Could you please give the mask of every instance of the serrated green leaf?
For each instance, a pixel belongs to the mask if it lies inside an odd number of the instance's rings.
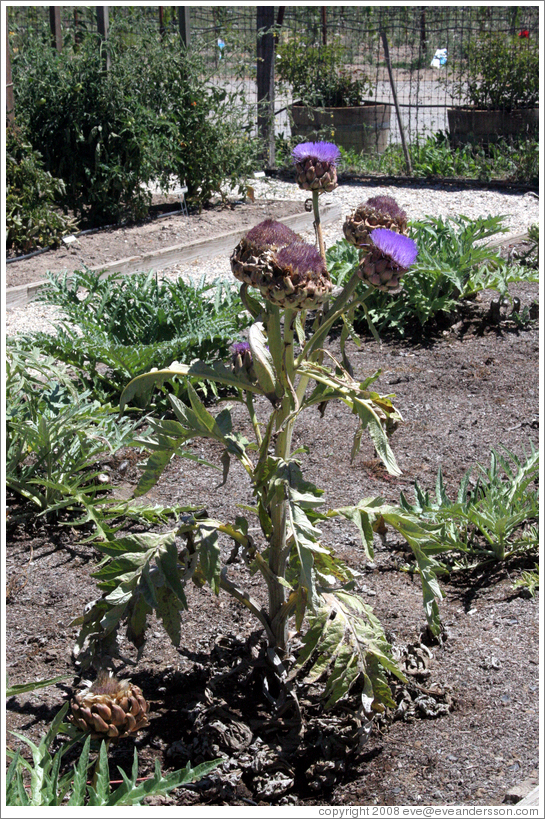
[[[218,534],[216,528],[203,524],[199,526],[200,541],[199,556],[199,565],[214,594],[218,595],[220,588],[221,562],[221,554],[218,539]]]
[[[248,336],[250,346],[252,354],[253,367],[259,384],[264,394],[268,396],[279,396],[278,378],[276,374],[272,355],[266,344],[266,339],[261,322],[256,322],[250,328]]]
[[[163,586],[156,589],[156,593],[157,603],[155,607],[157,614],[160,618],[174,646],[180,646],[181,630],[180,609],[182,605],[180,600],[176,594],[168,586]],[[186,604],[183,608],[187,608]]]

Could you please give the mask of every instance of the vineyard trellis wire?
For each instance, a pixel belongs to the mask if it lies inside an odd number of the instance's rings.
[[[407,139],[411,142],[448,129],[447,108],[460,103],[460,91],[448,76],[447,67],[467,61],[469,44],[476,36],[488,31],[510,35],[526,30],[531,38],[537,40],[539,35],[539,3],[516,6],[442,6],[275,6],[276,42],[289,42],[304,34],[307,41],[341,43],[344,49],[346,68],[355,74],[362,73],[371,81],[373,101],[392,105],[394,100],[380,34],[385,31],[389,44],[392,72],[402,124]],[[257,92],[257,45],[258,39],[256,6],[189,6],[190,46],[197,48],[207,57],[214,83],[242,92],[248,107],[248,117],[256,120]],[[128,44],[142,32],[157,32],[158,37],[180,37],[179,6],[110,6],[108,11],[111,25],[124,25]],[[16,61],[32,37],[51,38],[49,6],[19,6],[8,7],[9,39],[12,61]],[[62,43],[64,48],[75,48],[84,37],[97,36],[97,6],[60,6]],[[288,138],[291,132],[289,105],[293,101],[290,90],[276,84],[274,98],[274,134]],[[400,143],[400,128],[391,108],[389,143]],[[431,67],[432,60],[437,49],[447,49],[447,66]]]

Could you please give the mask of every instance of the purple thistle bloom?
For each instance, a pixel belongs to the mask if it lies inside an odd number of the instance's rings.
[[[314,247],[306,243],[298,242],[287,246],[278,251],[276,255],[276,261],[279,267],[288,270],[292,271],[297,280],[313,280],[320,276],[328,275],[324,262],[318,250]]]
[[[250,352],[250,346],[249,342],[243,341],[245,342],[236,342],[231,345],[231,351],[234,356],[239,355],[243,356],[246,351]]]
[[[406,214],[399,206],[393,197],[385,195],[381,195],[369,198],[365,204],[368,206],[387,214],[394,218],[401,218],[406,219]]]
[[[292,156],[295,163],[301,163],[309,159],[329,164],[334,166],[336,162],[340,157],[340,153],[339,149],[335,144],[326,142],[308,142],[298,145],[293,149]]]
[[[293,230],[283,223],[270,219],[266,219],[249,230],[245,237],[247,241],[259,247],[281,246],[302,240]]]
[[[387,229],[383,228],[376,228],[371,235],[371,239],[374,244],[384,255],[389,256],[392,261],[401,268],[406,269],[410,267],[414,262],[418,253],[418,249],[416,243],[410,238]]]

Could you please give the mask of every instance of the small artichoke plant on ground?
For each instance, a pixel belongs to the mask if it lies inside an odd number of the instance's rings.
[[[393,704],[387,682],[388,672],[403,678],[393,659],[381,625],[356,592],[357,576],[321,539],[320,523],[336,516],[354,522],[360,533],[367,558],[373,559],[373,533],[388,524],[402,534],[413,549],[422,583],[425,611],[431,630],[439,632],[437,601],[441,596],[434,572],[435,563],[426,548],[434,534],[420,528],[416,517],[377,498],[365,498],[356,505],[324,511],[323,492],[304,478],[293,442],[294,428],[303,411],[323,416],[329,401],[341,401],[351,409],[357,421],[351,457],[357,455],[365,429],[390,475],[401,474],[389,443],[389,434],[402,419],[391,398],[372,391],[377,372],[360,381],[354,377],[345,346],[352,334],[351,317],[373,287],[395,292],[417,255],[417,245],[405,235],[408,218],[388,196],[368,201],[346,220],[345,232],[361,250],[361,261],[344,287],[334,289],[327,270],[319,209],[319,196],[337,187],[336,161],[340,151],[331,143],[304,143],[293,150],[298,185],[312,194],[317,247],[308,244],[282,223],[266,220],[252,228],[236,247],[231,258],[232,272],[241,283],[241,299],[254,320],[246,342],[234,344],[232,361],[173,363],[169,368],[150,372],[131,381],[122,393],[121,409],[172,379],[186,378],[189,404],[169,395],[176,419],[151,420],[149,434],[140,440],[151,452],[135,494],[144,495],[158,480],[164,468],[193,438],[206,437],[222,444],[223,482],[227,481],[232,457],[243,465],[253,490],[254,504],[243,509],[260,523],[261,536],[254,537],[247,518],[239,515],[233,523],[212,519],[206,511],[190,510],[173,532],[126,535],[97,545],[111,560],[95,573],[103,593],[78,621],[81,627],[76,650],[82,668],[99,652],[115,650],[116,629],[126,622],[128,638],[139,648],[143,643],[147,615],[155,609],[174,644],[181,643],[181,611],[187,607],[185,588],[189,581],[231,594],[256,617],[267,639],[267,657],[283,688],[296,700],[292,685],[296,675],[306,673],[306,679],[325,679],[326,706],[331,706],[359,682],[366,714]],[[252,442],[235,430],[228,406],[214,415],[202,404],[192,384],[204,378],[229,389],[247,409],[254,435]],[[236,555],[263,579],[268,604],[262,605],[231,576],[221,560],[220,535],[232,539]],[[322,347],[331,327],[342,321],[340,362]],[[290,637],[295,633],[303,645],[295,659]],[[117,722],[103,718],[106,726]],[[266,420],[258,420],[266,409]]]

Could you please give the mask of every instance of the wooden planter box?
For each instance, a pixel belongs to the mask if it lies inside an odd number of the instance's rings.
[[[292,135],[305,138],[310,141],[324,140],[323,129],[327,129],[327,139],[347,150],[369,153],[383,153],[388,143],[390,123],[390,105],[367,102],[359,106],[335,108],[331,107],[315,109],[297,103],[290,106],[292,121]]]
[[[481,110],[469,107],[458,107],[447,110],[451,145],[454,147],[467,144],[487,144],[496,142],[502,138],[531,136],[538,133],[539,109],[518,109],[510,111]]]

